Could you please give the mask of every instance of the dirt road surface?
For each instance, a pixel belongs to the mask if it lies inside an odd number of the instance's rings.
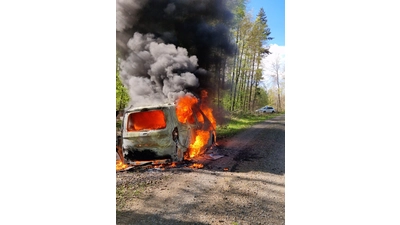
[[[238,224],[243,225],[264,224],[279,225],[285,223],[285,116],[281,115],[272,119],[264,121],[229,139],[219,142],[217,147],[212,148],[211,153],[225,156],[216,160],[208,159],[199,160],[205,167],[201,169],[196,169],[184,167],[161,170],[153,169],[143,171],[125,172],[117,172],[117,224],[138,224],[187,225],[191,224],[206,225]]]

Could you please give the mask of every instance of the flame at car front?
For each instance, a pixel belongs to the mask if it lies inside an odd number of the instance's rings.
[[[202,111],[207,117],[210,120],[213,127],[211,128],[216,129],[216,121],[212,113],[212,109],[206,105],[206,100],[208,96],[208,95],[207,91],[203,90],[202,89],[201,94],[202,102],[200,106],[200,107]]]
[[[210,135],[209,131],[197,130],[196,133],[196,137],[194,143],[190,144],[189,150],[189,154],[190,158],[192,158],[200,154],[201,150],[202,147],[209,141]]]
[[[211,123],[209,126],[204,129],[200,130],[200,129],[196,130],[196,138],[191,141],[188,154],[190,158],[197,156],[201,153],[202,148],[208,143],[210,136],[210,131],[215,129],[216,125],[216,121],[212,113],[212,109],[206,105],[207,92],[203,90],[201,94],[202,100],[200,106],[201,111],[196,111],[195,104],[199,104],[199,100],[195,97],[191,95],[186,95],[178,99],[176,109],[176,111],[179,122],[184,123],[194,123],[196,120],[204,126],[206,120],[201,112],[203,112],[204,114]]]

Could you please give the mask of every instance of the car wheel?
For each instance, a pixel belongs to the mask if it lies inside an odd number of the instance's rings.
[[[173,160],[177,162],[181,162],[182,161],[184,157],[184,153],[182,152],[184,152],[182,148],[178,147],[177,149],[176,156]]]
[[[216,143],[214,134],[211,135],[212,140],[211,145],[214,145]]]

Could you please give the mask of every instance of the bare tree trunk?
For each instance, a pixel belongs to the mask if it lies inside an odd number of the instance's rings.
[[[256,52],[254,52],[253,59],[252,69],[251,74],[250,81],[251,79],[250,84],[250,90],[249,97],[248,106],[249,110],[253,110],[251,106],[251,102],[252,92],[254,80],[254,72],[255,64]]]
[[[216,66],[216,75],[217,91],[217,107],[220,108],[220,61],[219,61]]]
[[[246,111],[246,104],[245,104],[247,96],[247,89],[248,75],[248,71],[249,70],[245,69],[243,74],[242,91],[242,95],[241,102],[242,110],[245,111]],[[247,52],[246,50],[245,68],[247,68],[248,62]]]
[[[241,65],[242,67],[242,61],[244,50],[244,41],[243,41],[241,49],[241,53],[240,53],[238,65],[238,69],[236,73],[236,79],[235,86],[233,94],[233,97],[232,102],[233,100],[232,106],[232,110],[235,110],[235,103],[238,101],[237,96],[239,78],[242,74]]]
[[[279,73],[278,72],[276,73],[277,79],[277,83],[278,91],[277,89],[278,95],[278,112],[279,112],[281,108],[280,95],[279,79]]]
[[[257,97],[256,91],[259,85],[260,81],[260,80],[257,79],[255,85],[255,92],[253,102],[252,108],[254,111],[256,101],[256,97]],[[258,59],[257,62],[257,66],[256,68],[258,69],[260,65],[260,61]]]
[[[234,109],[234,86],[236,85],[235,82],[235,76],[237,76],[236,65],[238,58],[238,54],[239,48],[236,48],[235,52],[233,65],[232,78],[231,89],[231,93],[230,97],[232,102],[231,101],[231,106],[230,110],[233,111]],[[238,44],[239,40],[239,36],[240,26],[238,25],[237,29],[236,42],[236,47]]]
[[[279,112],[281,108],[280,93],[279,79],[280,67],[280,55],[278,54],[275,60],[272,64],[272,68],[273,68],[276,78],[276,82],[278,90],[277,91],[278,99],[277,104],[277,108]]]
[[[250,101],[250,96],[249,94],[251,90],[250,89],[250,85],[252,72],[251,70],[247,70],[246,72],[245,87],[245,95],[243,101],[243,106],[245,110],[245,111],[249,111],[251,109],[247,106],[249,105],[246,103]],[[247,62],[248,65],[251,65],[252,61],[252,58],[250,57],[248,57]]]

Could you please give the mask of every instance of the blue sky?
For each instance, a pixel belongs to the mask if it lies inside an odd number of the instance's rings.
[[[285,0],[249,0],[247,7],[247,11],[251,11],[254,18],[258,13],[261,7],[263,8],[266,14],[268,22],[267,22],[271,32],[271,36],[275,38],[269,42],[270,45],[275,44],[281,46],[285,46]]]

